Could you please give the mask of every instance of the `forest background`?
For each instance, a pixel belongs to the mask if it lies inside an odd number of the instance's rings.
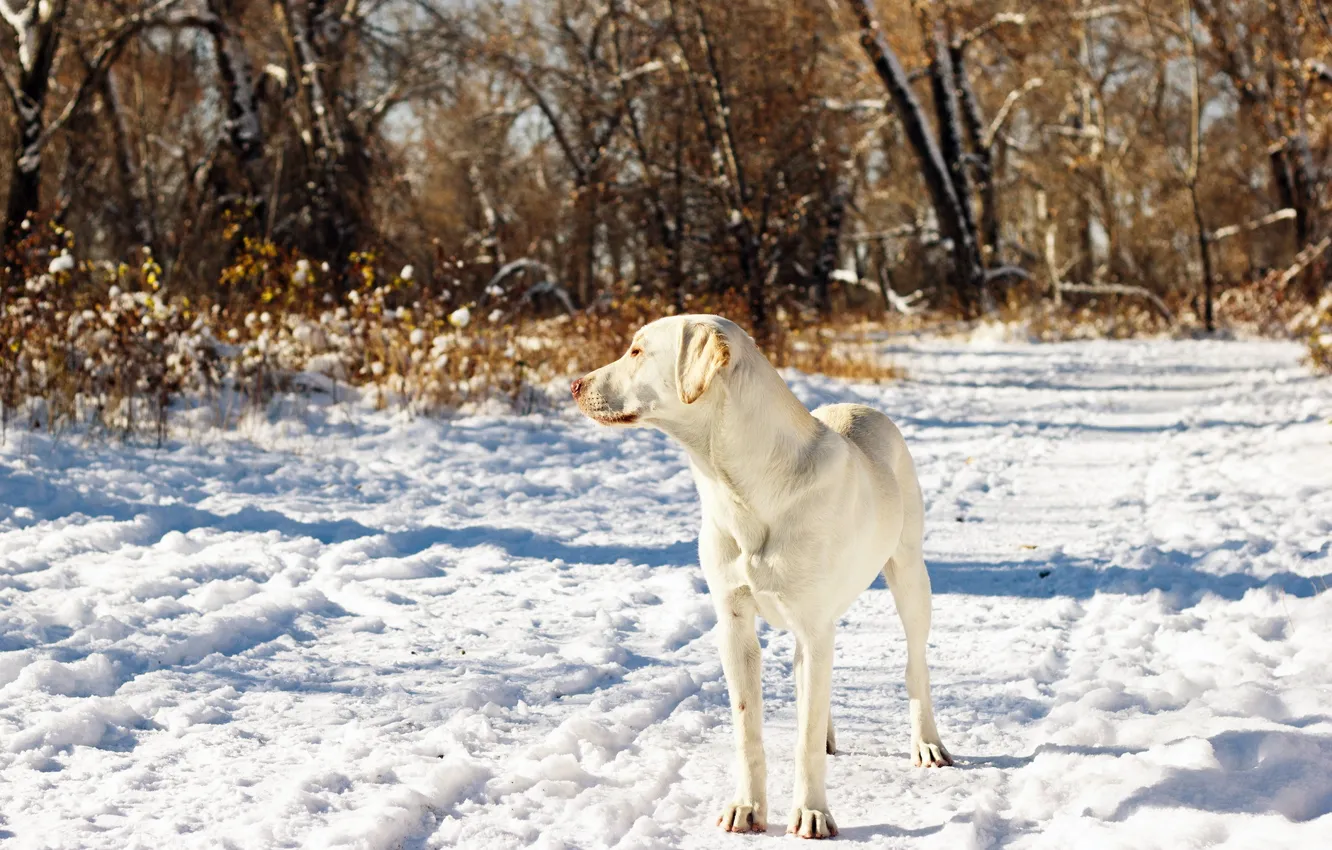
[[[128,432],[151,425],[162,435],[173,400],[195,390],[237,409],[292,387],[336,395],[343,384],[371,384],[384,402],[436,409],[502,394],[527,405],[533,387],[617,356],[630,331],[667,312],[723,312],[743,322],[779,364],[871,379],[893,371],[855,341],[878,330],[1010,322],[1032,336],[1243,332],[1306,337],[1313,361],[1327,366],[1332,345],[1332,6],[1321,0],[1132,0],[961,0],[937,3],[842,0],[512,0],[27,0],[0,0],[0,187],[4,200],[0,247],[0,401],[4,417],[52,426],[85,420]]]

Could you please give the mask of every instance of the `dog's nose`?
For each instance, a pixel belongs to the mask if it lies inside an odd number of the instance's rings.
[[[576,400],[584,388],[584,382],[582,378],[572,380],[570,387],[573,396]]]

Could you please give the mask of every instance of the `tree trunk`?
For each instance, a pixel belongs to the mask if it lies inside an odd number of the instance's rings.
[[[1209,333],[1215,331],[1214,310],[1214,278],[1210,254],[1210,237],[1203,218],[1197,191],[1196,183],[1191,183],[1189,189],[1197,236],[1203,281],[1204,324]]]
[[[359,224],[351,208],[346,142],[340,121],[324,81],[324,73],[329,64],[324,53],[337,51],[339,43],[317,40],[313,33],[313,23],[319,12],[318,4],[307,7],[305,15],[299,17],[293,12],[291,0],[273,0],[273,9],[288,51],[299,94],[299,106],[306,132],[301,135],[306,146],[308,165],[314,171],[309,202],[315,223],[315,250],[333,262],[343,263],[348,249],[356,246],[359,236]]]
[[[905,71],[893,50],[883,38],[873,17],[869,0],[848,0],[858,19],[861,31],[860,42],[889,94],[897,114],[921,166],[921,173],[944,235],[951,243],[954,283],[963,310],[969,316],[977,315],[985,282],[985,273],[970,217],[963,207],[965,200],[959,197],[942,152],[931,131]]]
[[[974,237],[976,230],[974,215],[971,207],[972,187],[966,163],[961,129],[959,125],[959,107],[952,53],[941,27],[936,27],[933,38],[933,55],[929,74],[938,126],[940,150],[956,195],[964,227]]]
[[[829,202],[823,237],[813,270],[816,307],[823,316],[828,316],[831,312],[830,289],[831,276],[837,265],[840,237],[845,217],[845,212],[851,192],[850,180],[845,175],[838,178]]]
[[[264,135],[260,119],[251,60],[244,42],[236,33],[232,25],[235,16],[233,0],[208,0],[207,5],[214,18],[208,28],[213,44],[213,50],[227,115],[224,125],[228,140],[238,159],[248,201],[254,210],[256,218],[262,222],[265,218],[263,187],[265,182],[262,166],[264,155]]]
[[[109,119],[114,148],[114,157],[123,206],[129,218],[127,224],[136,243],[155,250],[155,234],[152,217],[141,186],[139,165],[136,161],[132,147],[130,130],[127,124],[116,81],[113,75],[109,73],[102,78],[100,96]]]
[[[1277,24],[1272,29],[1272,36],[1280,48],[1287,73],[1291,65],[1300,69],[1293,74],[1288,73],[1281,91],[1285,93],[1285,106],[1282,124],[1295,192],[1297,199],[1297,229],[1303,232],[1307,240],[1317,239],[1323,235],[1319,214],[1324,209],[1323,200],[1326,174],[1321,174],[1314,161],[1307,132],[1309,124],[1307,106],[1310,100],[1309,77],[1302,69],[1300,40],[1297,33],[1304,25],[1296,22],[1303,14],[1290,0],[1273,0],[1268,7]],[[1318,287],[1314,270],[1305,271],[1305,292],[1316,301]],[[1302,240],[1299,248],[1303,250],[1306,242]]]
[[[675,213],[670,242],[671,276],[674,304],[677,313],[685,313],[685,270],[684,243],[688,209],[684,185],[685,178],[684,159],[685,152],[684,135],[684,112],[682,103],[676,115],[674,170],[673,176],[675,203]]]
[[[982,258],[992,265],[999,264],[999,223],[992,147],[985,142],[985,120],[977,97],[966,70],[964,51],[960,42],[949,46],[949,52],[962,119],[975,161],[975,183],[981,206],[981,219],[979,231]]]
[[[598,195],[595,182],[583,188],[580,216],[582,221],[581,246],[583,250],[583,259],[578,280],[579,305],[584,308],[591,304],[595,297],[596,283],[596,263]]]
[[[22,221],[40,208],[41,153],[36,144],[42,133],[42,105],[29,100],[18,105],[19,137],[12,161],[5,220],[3,247],[7,248],[22,239]],[[24,96],[25,100],[31,96],[25,86]]]
[[[11,99],[17,121],[17,142],[13,153],[3,235],[0,239],[0,255],[22,237],[21,223],[40,208],[41,162],[46,98],[66,12],[65,0],[50,0],[33,6],[24,19],[25,32],[15,34],[16,40],[25,47],[19,51],[18,88]]]
[[[747,221],[743,220],[731,227],[739,249],[739,261],[743,278],[746,283],[746,292],[751,324],[757,341],[762,345],[769,341],[772,332],[768,322],[765,277],[761,268],[758,244]],[[776,268],[775,264],[768,270],[775,274]]]

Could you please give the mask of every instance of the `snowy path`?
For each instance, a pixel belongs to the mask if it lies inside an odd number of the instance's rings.
[[[155,451],[82,446],[19,433],[0,449],[0,848],[266,847],[748,847],[784,839],[722,835],[711,825],[730,784],[730,719],[710,628],[714,620],[693,555],[698,508],[681,454],[659,434],[602,431],[572,416],[471,417],[444,423],[323,409],[264,429],[254,444],[232,436]],[[884,847],[1332,847],[1332,593],[1332,384],[1308,378],[1290,344],[1146,341],[1038,346],[931,343],[891,352],[912,380],[880,388],[794,376],[806,403],[864,399],[895,416],[914,451],[929,505],[927,555],[936,590],[931,662],[940,726],[958,767],[924,772],[908,766],[902,639],[887,590],[874,587],[848,612],[839,635],[833,709],[843,753],[830,762],[830,799],[845,845]],[[765,630],[765,714],[773,823],[783,823],[790,793],[794,718],[790,636]]]

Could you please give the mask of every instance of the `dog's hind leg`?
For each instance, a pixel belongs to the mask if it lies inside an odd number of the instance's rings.
[[[930,692],[929,674],[926,658],[926,648],[931,619],[931,593],[930,582],[918,540],[904,539],[883,570],[905,630],[907,649],[906,681],[911,729],[911,744],[910,755],[915,765],[930,767],[952,765],[952,759],[941,741],[935,722]]]

